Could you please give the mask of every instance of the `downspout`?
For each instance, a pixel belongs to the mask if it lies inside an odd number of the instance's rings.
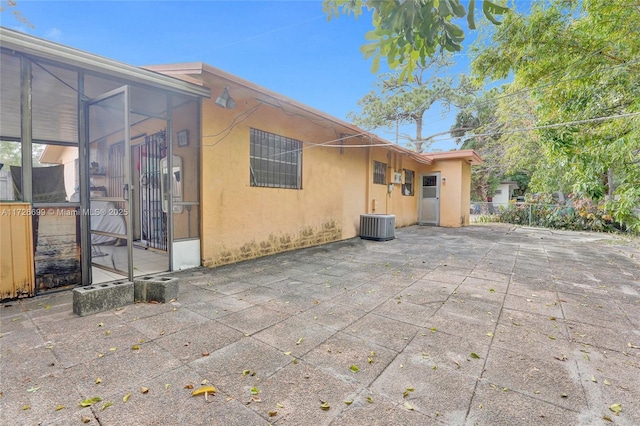
[[[367,155],[366,178],[366,189],[365,210],[365,214],[370,214],[370,207],[372,203],[370,196],[371,189],[372,169],[372,149],[370,145],[367,149]]]

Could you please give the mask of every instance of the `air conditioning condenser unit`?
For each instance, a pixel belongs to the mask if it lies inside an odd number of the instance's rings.
[[[395,238],[395,215],[369,214],[364,214],[360,216],[360,238],[365,239],[379,241],[387,241]]]

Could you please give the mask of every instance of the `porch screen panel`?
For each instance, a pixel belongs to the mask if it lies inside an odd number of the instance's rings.
[[[0,103],[0,137],[18,139],[21,137],[21,118],[20,114],[21,110],[20,99],[20,58],[3,52],[0,55],[0,99],[3,99]]]
[[[48,64],[44,64],[34,61],[32,64],[33,86],[32,96],[33,134],[33,139],[57,142],[78,143],[78,129],[77,72],[71,71]]]
[[[172,100],[173,105],[171,117],[172,125],[172,145],[174,158],[179,158],[181,162],[181,168],[178,175],[173,174],[174,182],[173,221],[173,241],[185,239],[196,239],[200,237],[200,129],[199,121],[200,115],[200,101],[173,95]],[[176,193],[175,188],[179,188],[179,194]],[[178,165],[174,164],[174,168]]]
[[[255,129],[251,129],[250,158],[250,170],[251,186],[297,189],[301,189],[301,178],[302,142],[300,141]]]

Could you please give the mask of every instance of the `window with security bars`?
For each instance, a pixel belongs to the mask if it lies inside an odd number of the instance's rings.
[[[414,180],[415,172],[410,170],[405,169],[404,172],[405,176],[404,177],[403,191],[403,195],[409,196],[413,196],[414,194]]]
[[[385,184],[385,186],[387,182],[386,177],[387,166],[385,163],[377,162],[379,161],[374,161],[373,176],[373,183],[376,184]]]
[[[302,142],[252,128],[250,132],[250,170],[251,186],[280,188],[301,189]]]

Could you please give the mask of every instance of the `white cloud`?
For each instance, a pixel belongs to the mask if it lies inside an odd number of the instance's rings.
[[[62,36],[62,31],[57,28],[51,28],[45,35],[46,38],[57,42],[61,40]]]

